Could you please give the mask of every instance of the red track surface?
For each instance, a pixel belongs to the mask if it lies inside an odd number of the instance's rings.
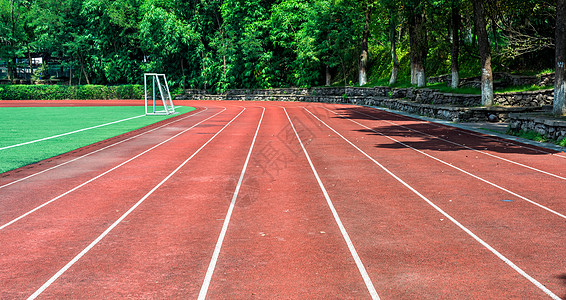
[[[197,111],[12,172],[0,174],[0,299],[25,298],[33,295],[42,298],[196,298],[200,295],[213,299],[270,298],[292,299],[371,298],[373,289],[381,299],[542,299],[566,297],[566,200],[566,159],[559,154],[401,116],[364,107],[305,103],[180,101],[175,104],[195,106]],[[63,105],[137,105],[141,102],[65,101]],[[1,105],[62,105],[58,102],[16,102],[1,102]]]

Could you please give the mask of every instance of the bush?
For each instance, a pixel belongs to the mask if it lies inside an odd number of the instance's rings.
[[[63,100],[67,99],[86,100],[94,100],[99,99],[103,100],[110,99],[143,99],[143,91],[144,89],[142,85],[125,85],[113,86],[91,85],[70,86],[56,85],[7,85],[0,88],[0,100]]]

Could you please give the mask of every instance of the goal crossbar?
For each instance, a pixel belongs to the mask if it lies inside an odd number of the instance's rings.
[[[168,85],[165,74],[151,73],[144,73],[144,85],[145,115],[169,115],[175,113],[175,108],[172,101]]]

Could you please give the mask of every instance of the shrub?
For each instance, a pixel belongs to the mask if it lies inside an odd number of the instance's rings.
[[[0,100],[56,100],[75,99],[80,100],[103,99],[143,99],[143,93],[144,89],[142,85],[124,85],[114,86],[92,85],[69,86],[57,85],[7,85],[0,88]]]

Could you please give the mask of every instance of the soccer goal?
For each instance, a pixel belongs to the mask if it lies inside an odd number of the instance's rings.
[[[144,81],[145,103],[145,115],[168,115],[176,113],[171,97],[165,74],[149,73],[144,73]]]

